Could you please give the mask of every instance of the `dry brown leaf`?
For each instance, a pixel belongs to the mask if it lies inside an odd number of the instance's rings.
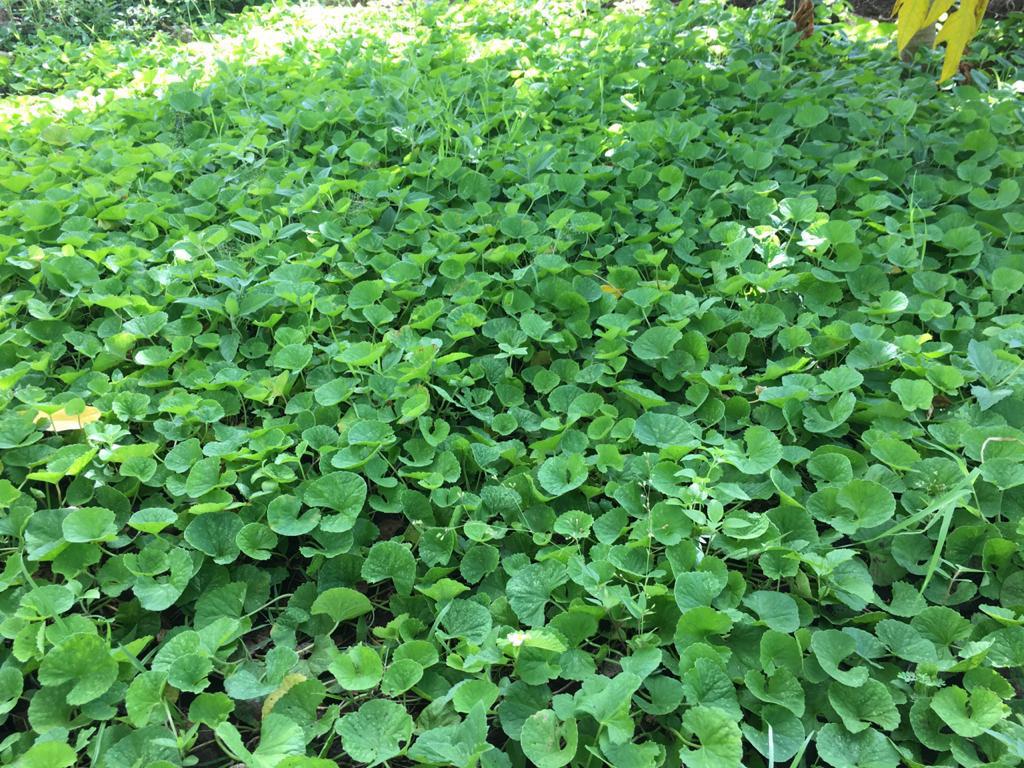
[[[800,34],[802,39],[806,39],[812,35],[814,31],[814,4],[813,0],[801,0],[795,8],[791,17],[791,21],[796,25],[797,30]]]

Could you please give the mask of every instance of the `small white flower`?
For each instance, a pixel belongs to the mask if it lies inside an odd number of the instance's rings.
[[[528,638],[528,633],[517,631],[508,634],[506,640],[514,647],[521,647]]]

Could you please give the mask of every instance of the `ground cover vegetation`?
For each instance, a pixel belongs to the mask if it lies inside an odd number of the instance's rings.
[[[191,38],[197,26],[219,21],[253,3],[248,0],[0,0],[0,52],[10,52],[39,45],[60,44],[67,42],[86,43],[107,39],[139,43],[161,33],[177,37]]]
[[[607,7],[492,1],[360,9],[272,8],[246,13],[194,42],[72,44],[63,67],[44,67],[46,50],[9,61],[0,129],[0,762],[22,768],[430,766],[641,768],[1016,766],[1024,755],[1021,695],[1024,660],[1024,232],[1021,58],[1012,25],[982,32],[974,81],[937,88],[941,53],[901,64],[885,30],[843,18],[803,41],[773,4],[743,10],[712,2]]]

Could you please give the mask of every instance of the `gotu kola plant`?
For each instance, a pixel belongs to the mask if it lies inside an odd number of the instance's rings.
[[[944,22],[934,40],[934,45],[945,43],[946,48],[940,82],[948,80],[958,69],[966,47],[979,29],[990,0],[961,0],[958,7]],[[902,53],[914,38],[934,27],[941,17],[949,11],[955,0],[896,0],[892,14],[897,16],[897,48]]]
[[[372,4],[357,11],[279,5],[228,23],[200,45],[154,44],[69,56],[55,93],[0,97],[0,765],[16,768],[527,768],[981,768],[1024,768],[1024,271],[1019,95],[1004,85],[939,94],[855,36],[825,35],[778,58],[777,19],[706,0],[590,13],[589,0],[471,2]],[[19,53],[16,84],[59,81],[38,77]]]

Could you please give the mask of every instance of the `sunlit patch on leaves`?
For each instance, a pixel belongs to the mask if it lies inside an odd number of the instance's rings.
[[[54,432],[61,432],[80,429],[89,424],[99,421],[102,416],[100,410],[92,406],[86,406],[76,409],[69,407],[50,411],[39,411],[35,417],[34,421],[40,424],[44,430]]]

